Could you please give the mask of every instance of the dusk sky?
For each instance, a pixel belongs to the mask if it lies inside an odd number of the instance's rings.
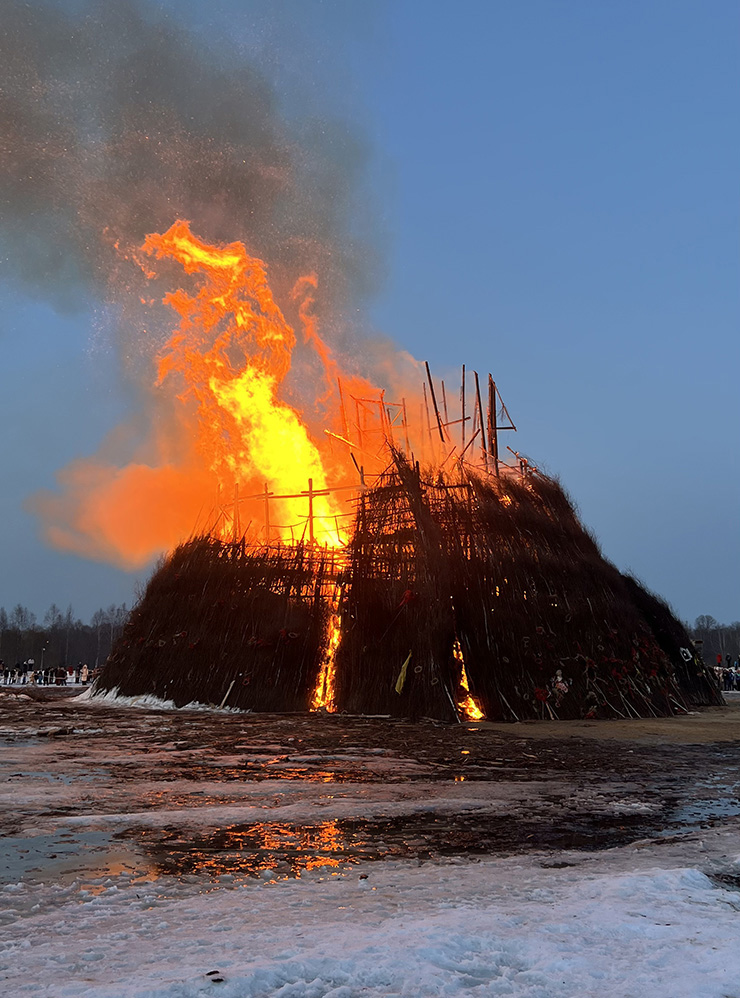
[[[707,613],[726,623],[740,618],[740,386],[738,236],[740,8],[731,0],[452,2],[432,0],[302,0],[294,2],[152,2],[136,4],[24,3],[0,0],[2,51],[33,52],[51,78],[74,80],[75,70],[45,34],[44,17],[54,11],[89,30],[89,8],[97,28],[76,82],[93,103],[103,68],[131,58],[149,43],[146,30],[123,32],[107,10],[140,10],[144,21],[183,31],[204,65],[250,68],[270,91],[269,114],[304,153],[305,197],[322,203],[300,223],[316,227],[336,198],[341,204],[325,225],[339,247],[322,276],[342,282],[343,315],[359,337],[354,348],[359,366],[372,338],[387,337],[447,379],[459,378],[459,364],[493,373],[519,431],[510,443],[563,483],[608,558],[665,598],[685,621]],[[105,199],[80,196],[86,167],[69,169],[62,184],[37,156],[70,156],[64,136],[73,126],[91,158],[106,118],[86,121],[86,99],[74,100],[74,123],[48,97],[44,113],[36,116],[35,170],[0,187],[1,304],[0,607],[24,603],[40,617],[52,601],[87,620],[97,607],[134,600],[135,584],[147,581],[149,567],[132,572],[53,549],[44,539],[31,496],[56,487],[56,475],[68,462],[96,452],[104,438],[138,403],[131,378],[121,376],[134,340],[111,332],[127,305],[103,290],[104,245],[44,255],[44,225],[59,239],[82,204],[86,234],[105,227]],[[16,142],[31,129],[3,112],[0,168],[6,174],[18,165]],[[248,238],[249,224],[228,191],[212,197],[234,214],[234,232],[224,239]],[[234,99],[233,121],[243,143],[248,142],[255,103]],[[25,24],[22,44],[15,36],[15,23]],[[54,142],[37,138],[47,125]],[[203,101],[220,99],[214,86]]]

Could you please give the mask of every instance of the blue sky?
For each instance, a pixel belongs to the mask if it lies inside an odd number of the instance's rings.
[[[519,430],[514,445],[561,479],[609,558],[665,597],[685,620],[706,612],[726,622],[740,618],[740,473],[737,452],[740,399],[738,264],[740,141],[737,134],[740,9],[731,2],[428,2],[174,3],[144,6],[165,11],[213,46],[231,45],[273,77],[284,114],[298,124],[316,115],[339,122],[355,137],[364,167],[353,188],[354,226],[369,246],[367,291],[356,301],[356,321],[370,332],[381,332],[449,378],[460,363],[493,372]],[[55,471],[69,460],[92,452],[132,401],[117,375],[116,354],[104,346],[105,313],[93,297],[63,315],[8,280],[2,288],[0,402],[5,412],[0,458],[1,605],[27,604],[40,615],[53,600],[87,618],[99,605],[132,600],[134,581],[147,578],[49,550],[22,504],[36,489],[53,487]]]

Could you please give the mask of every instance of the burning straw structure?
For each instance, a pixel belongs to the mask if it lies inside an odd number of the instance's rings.
[[[311,709],[438,718],[444,720],[661,716],[719,702],[718,693],[683,628],[666,605],[604,559],[557,482],[537,472],[488,475],[459,462],[454,471],[423,470],[395,448],[388,469],[357,496],[354,528],[346,548],[333,550],[303,543],[257,546],[204,534],[178,547],[155,574],[97,683],[97,692],[116,690],[122,695],[152,694],[180,705],[195,701],[258,711],[303,711]]]

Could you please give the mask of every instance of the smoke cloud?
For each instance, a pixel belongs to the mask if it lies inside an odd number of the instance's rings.
[[[215,243],[243,242],[251,253],[268,262],[271,287],[296,326],[302,300],[291,301],[290,290],[301,275],[319,274],[318,286],[311,288],[311,311],[337,350],[346,334],[349,306],[372,287],[375,270],[372,236],[358,239],[352,219],[356,192],[368,158],[367,143],[340,121],[316,117],[295,129],[282,112],[279,89],[234,49],[212,48],[153,6],[126,0],[89,4],[74,12],[44,1],[3,0],[0,33],[0,243],[4,275],[31,296],[48,300],[60,309],[76,309],[98,299],[112,305],[117,317],[115,347],[123,374],[138,385],[141,408],[128,425],[113,433],[93,458],[77,460],[59,473],[60,492],[36,495],[29,505],[43,520],[46,538],[57,547],[131,567],[142,563],[192,529],[213,483],[195,458],[176,398],[155,387],[153,360],[172,330],[171,315],[161,303],[164,292],[184,282],[164,265],[153,282],[143,268],[139,249],[148,233],[166,231],[177,218],[187,219],[202,240]],[[304,371],[319,364],[304,345]],[[285,389],[300,397],[300,377]]]
[[[70,309],[86,291],[120,300],[122,290],[139,280],[138,268],[127,266],[127,257],[149,232],[166,230],[176,217],[187,218],[206,241],[244,240],[253,253],[271,262],[273,281],[295,279],[296,272],[320,272],[324,294],[346,299],[362,290],[370,272],[368,242],[358,243],[349,235],[352,195],[367,158],[367,144],[343,123],[318,119],[302,125],[299,139],[284,122],[276,89],[238,53],[219,45],[215,52],[153,7],[124,0],[92,4],[75,16],[50,3],[4,0],[0,44],[0,238],[5,272],[24,282],[30,292]]]

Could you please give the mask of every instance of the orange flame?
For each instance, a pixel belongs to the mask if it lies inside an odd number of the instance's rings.
[[[364,480],[387,467],[389,440],[424,453],[423,424],[413,428],[405,417],[416,405],[414,394],[403,387],[401,402],[386,402],[382,393],[363,377],[348,375],[319,333],[315,304],[316,275],[303,276],[295,284],[292,297],[305,342],[296,352],[296,334],[272,295],[265,264],[239,242],[212,246],[193,234],[187,222],[180,219],[164,233],[149,234],[135,258],[148,278],[169,278],[177,267],[184,278],[162,300],[177,316],[176,326],[156,358],[156,391],[144,393],[153,405],[113,431],[95,456],[73,462],[59,472],[60,493],[40,492],[31,505],[44,518],[46,537],[59,548],[135,569],[202,528],[255,543],[310,541],[336,549],[345,543],[353,518],[352,492],[360,487],[360,468]],[[413,363],[407,356],[379,348],[389,376]],[[300,412],[289,398],[286,377],[293,368],[306,404]],[[406,381],[391,377],[398,388]]]
[[[278,397],[281,385],[289,369],[296,336],[272,296],[263,262],[249,255],[241,243],[236,242],[220,248],[206,244],[192,234],[186,221],[177,221],[166,233],[147,236],[143,249],[158,259],[172,258],[181,264],[186,273],[197,276],[199,287],[194,295],[178,289],[163,300],[177,312],[181,321],[158,358],[159,383],[178,377],[181,401],[194,400],[197,407],[196,445],[223,487],[228,489],[234,482],[252,483],[254,492],[266,484],[276,497],[272,502],[272,535],[287,541],[305,535],[309,515],[312,539],[335,548],[345,540],[337,519],[344,512],[338,499],[327,493],[327,479],[321,454],[299,412]],[[307,503],[307,480],[311,480],[310,512]],[[329,358],[323,345],[322,360]]]
[[[336,712],[336,667],[335,658],[337,649],[341,640],[341,624],[339,610],[340,592],[336,591],[331,605],[327,636],[327,645],[321,665],[316,687],[311,700],[310,709],[314,711],[323,709],[330,713]]]
[[[485,715],[476,699],[470,694],[469,685],[462,648],[458,639],[455,639],[453,646],[453,654],[456,660],[459,661],[461,668],[460,687],[465,695],[459,700],[457,705],[459,710],[463,713],[468,720],[480,720],[485,719]]]

